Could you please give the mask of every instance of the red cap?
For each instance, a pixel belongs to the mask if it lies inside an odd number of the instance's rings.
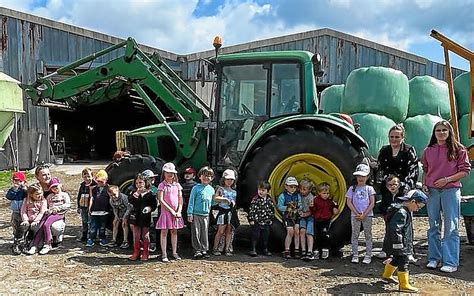
[[[191,167],[189,167],[185,169],[184,173],[187,174],[196,174],[196,171]]]
[[[19,172],[14,172],[12,178],[13,180],[26,181],[26,176],[24,172],[18,171]]]

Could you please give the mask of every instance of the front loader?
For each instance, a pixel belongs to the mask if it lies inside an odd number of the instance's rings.
[[[350,240],[350,213],[345,204],[345,192],[352,179],[352,171],[358,163],[364,159],[367,144],[356,132],[350,123],[335,116],[318,114],[317,102],[316,77],[321,74],[319,56],[306,51],[278,51],[217,55],[209,68],[213,70],[215,79],[214,96],[209,107],[157,54],[149,55],[142,52],[133,39],[129,38],[125,41],[59,69],[54,73],[40,78],[33,84],[25,87],[27,96],[37,105],[68,110],[110,102],[135,102],[149,109],[157,123],[131,130],[126,137],[127,149],[132,152],[132,156],[110,164],[107,168],[110,178],[110,183],[119,185],[123,189],[129,186],[136,174],[148,168],[160,173],[163,162],[172,161],[181,171],[188,166],[199,168],[208,162],[220,174],[224,169],[233,168],[238,172],[238,206],[246,208],[255,194],[257,181],[268,180],[272,187],[271,193],[275,203],[278,195],[284,188],[284,180],[291,175],[300,180],[306,176],[315,183],[328,182],[331,186],[331,193],[341,210],[339,216],[334,219],[330,231],[332,246],[337,249]],[[89,69],[79,74],[75,69],[115,50],[120,50],[124,53],[119,57],[95,68]],[[283,236],[285,231],[281,223],[274,223],[273,235]],[[58,83],[53,82],[55,75],[72,74],[70,77]],[[281,222],[281,214],[277,212],[276,220]],[[216,53],[220,44],[216,43]]]

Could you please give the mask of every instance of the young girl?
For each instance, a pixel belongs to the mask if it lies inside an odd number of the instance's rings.
[[[182,188],[178,181],[177,172],[173,163],[165,163],[162,169],[161,182],[158,187],[158,197],[161,207],[161,213],[156,225],[156,229],[161,229],[160,239],[160,243],[162,254],[162,262],[169,262],[166,251],[168,230],[170,230],[171,235],[172,257],[176,260],[181,260],[177,252],[177,229],[182,229],[184,224],[181,213],[183,204],[182,193]]]
[[[119,227],[121,226],[123,230],[123,241],[119,248],[124,249],[130,248],[127,241],[129,230],[128,223],[128,219],[131,210],[131,206],[128,201],[128,197],[124,194],[120,192],[119,187],[115,185],[108,186],[108,193],[110,197],[110,205],[113,211],[114,216],[112,234],[112,240],[108,246],[113,247],[118,246],[117,242],[117,238]]]
[[[364,264],[371,264],[372,248],[372,227],[373,209],[375,202],[375,191],[373,187],[366,184],[370,170],[369,166],[363,163],[356,166],[356,170],[353,174],[356,178],[356,185],[351,185],[346,194],[347,204],[351,211],[351,217],[352,233],[351,240],[353,257],[351,263],[359,263],[358,250],[358,236],[359,238],[361,223],[363,226],[366,243],[366,254],[363,260]]]
[[[188,220],[191,225],[191,238],[194,251],[193,259],[209,258],[208,250],[209,248],[208,235],[209,219],[209,215],[211,207],[212,199],[215,193],[214,189],[210,184],[214,177],[214,171],[209,167],[205,166],[199,170],[198,175],[201,183],[194,186],[191,191],[187,212]]]
[[[82,235],[79,241],[86,243],[87,239],[89,227],[88,228],[89,222],[89,208],[90,192],[90,188],[97,185],[93,179],[92,170],[89,168],[84,168],[81,173],[83,181],[80,185],[78,190],[77,201],[77,212],[81,215],[82,225]]]
[[[39,254],[43,255],[49,253],[52,248],[51,243],[52,239],[51,226],[54,222],[59,221],[63,219],[66,212],[70,207],[70,198],[68,193],[62,191],[60,182],[58,178],[52,178],[49,190],[51,192],[46,199],[47,201],[48,208],[45,213],[45,218],[43,218],[44,223],[42,223],[40,232],[36,234],[35,239],[34,237],[33,245],[28,252],[28,254],[33,254],[36,252],[37,248],[44,236],[44,245]]]
[[[135,178],[134,183],[136,189],[129,195],[128,200],[133,207],[131,211],[129,219],[133,235],[133,255],[128,259],[134,261],[138,259],[140,255],[141,239],[143,239],[143,253],[141,257],[141,260],[145,261],[149,259],[149,228],[151,221],[151,212],[155,210],[157,206],[156,196],[150,191],[151,185],[146,177],[139,173]]]
[[[232,232],[236,226],[237,216],[234,210],[236,202],[235,180],[235,173],[231,168],[224,171],[220,182],[221,186],[217,190],[214,200],[218,203],[219,211],[217,217],[217,221],[218,229],[214,241],[213,254],[217,256],[222,255],[218,248],[222,237],[225,236],[225,256],[232,256],[232,249],[231,245],[232,241]]]
[[[43,216],[47,209],[47,202],[43,195],[43,190],[39,184],[36,184],[28,186],[27,191],[27,196],[25,201],[22,205],[21,210],[21,215],[22,221],[20,225],[23,235],[29,231],[35,233],[38,229],[39,224]],[[36,246],[35,251],[36,253]]]

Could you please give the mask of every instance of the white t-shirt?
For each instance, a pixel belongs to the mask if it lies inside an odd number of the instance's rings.
[[[356,186],[355,190],[353,190],[353,186],[350,186],[346,194],[346,198],[351,200],[353,205],[357,212],[362,213],[366,211],[370,204],[370,196],[375,195],[375,191],[373,187],[368,185],[362,186]],[[371,210],[367,216],[373,216],[373,211]],[[350,216],[356,216],[352,211]]]

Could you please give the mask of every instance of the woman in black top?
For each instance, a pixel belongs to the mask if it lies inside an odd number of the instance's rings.
[[[395,202],[393,199],[393,194],[388,191],[385,181],[389,175],[394,175],[400,179],[400,193],[402,195],[412,189],[414,189],[418,178],[418,160],[415,149],[416,148],[403,142],[405,132],[404,128],[400,123],[390,128],[388,135],[389,139],[389,145],[384,146],[380,149],[378,157],[378,176],[381,180],[380,193],[382,197],[380,208],[381,212],[385,216],[391,203]],[[383,257],[387,256],[385,246],[383,250],[377,257]]]

